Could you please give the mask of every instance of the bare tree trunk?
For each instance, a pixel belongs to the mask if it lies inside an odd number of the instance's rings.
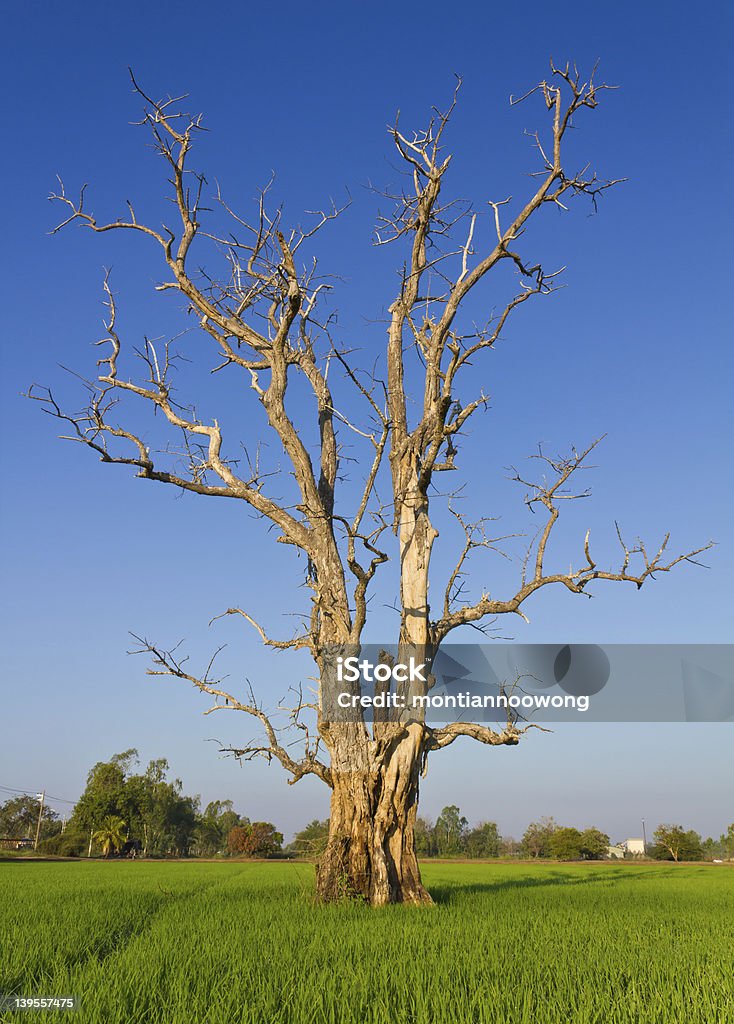
[[[418,786],[423,755],[422,748],[423,727],[417,722],[404,727],[395,727],[396,735],[379,761],[350,770],[348,764],[356,760],[352,735],[346,729],[332,744],[332,773],[333,783],[329,837],[326,849],[319,861],[317,872],[317,894],[322,901],[331,901],[346,897],[361,897],[374,906],[396,903],[422,904],[432,902],[422,883],[414,846],[414,826],[417,810]],[[333,764],[345,765],[344,769],[334,770]]]
[[[425,730],[421,721],[401,722],[375,723],[373,740],[351,726],[329,733],[332,779],[330,830],[327,847],[318,865],[317,893],[320,899],[328,901],[349,895],[362,897],[375,906],[396,903],[425,904],[433,902],[422,883],[414,843],[420,777],[425,758]],[[401,556],[401,606],[403,610],[399,642],[413,650],[429,647],[428,573],[432,546],[437,533],[428,518],[427,502],[414,480],[406,490],[407,496],[402,505],[399,529]]]

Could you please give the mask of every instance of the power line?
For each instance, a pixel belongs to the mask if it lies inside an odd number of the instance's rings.
[[[5,793],[22,795],[31,796],[35,798],[38,791],[31,791],[18,789],[10,787],[0,786],[0,791]]]
[[[33,790],[19,789],[0,785],[0,791],[17,794],[31,796],[37,799],[38,790]],[[72,805],[76,805],[77,801],[69,800],[65,798],[60,798],[47,794],[47,799]]]

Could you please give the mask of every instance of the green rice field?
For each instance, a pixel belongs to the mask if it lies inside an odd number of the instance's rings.
[[[392,907],[377,911],[352,903],[322,907],[313,903],[313,867],[299,863],[0,862],[0,992],[32,996],[76,996],[80,1008],[74,1012],[0,1012],[1,1021],[68,1020],[70,1024],[409,1024],[734,1024],[734,871],[729,866],[685,865],[427,864],[423,875],[437,903],[431,908]]]

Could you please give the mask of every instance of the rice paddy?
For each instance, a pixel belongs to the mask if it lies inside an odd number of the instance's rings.
[[[691,865],[426,864],[423,875],[437,903],[429,909],[393,907],[377,911],[351,903],[324,907],[313,904],[313,867],[299,863],[0,862],[0,992],[32,996],[76,996],[80,1009],[70,1014],[29,1011],[0,1013],[1,1021],[69,1020],[69,1024],[428,1024],[732,1024],[734,1020],[734,871],[727,866]]]

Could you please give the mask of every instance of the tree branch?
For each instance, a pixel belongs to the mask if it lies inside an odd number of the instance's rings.
[[[163,650],[147,640],[132,634],[138,646],[134,654],[146,653],[152,656],[154,668],[149,668],[146,674],[154,676],[169,676],[187,681],[201,691],[215,697],[215,702],[204,714],[222,710],[234,710],[243,712],[255,718],[262,724],[268,743],[261,745],[252,745],[231,751],[241,758],[263,756],[269,761],[275,758],[293,777],[288,781],[293,784],[309,773],[316,775],[328,785],[332,785],[330,769],[317,759],[318,742],[313,750],[306,732],[306,749],[303,759],[294,760],[279,740],[277,731],[266,714],[256,702],[250,689],[250,700],[246,704],[221,687],[221,680],[211,678],[210,673],[215,659],[221,648],[213,656],[203,677],[196,677],[185,670],[187,658],[181,659],[177,657],[174,650]],[[301,704],[295,714],[296,718],[305,705]]]
[[[521,606],[531,595],[545,586],[558,583],[574,594],[583,594],[590,583],[597,580],[634,583],[639,590],[647,580],[655,578],[656,573],[668,572],[683,561],[698,564],[695,557],[714,546],[712,542],[666,560],[669,533],[665,536],[654,556],[649,554],[644,543],[639,541],[631,548],[623,540],[618,526],[617,535],[622,551],[622,560],[618,569],[600,570],[590,551],[590,532],[586,533],[583,545],[584,565],[577,569],[570,568],[567,573],[547,573],[545,567],[547,550],[553,529],[560,515],[559,501],[576,500],[590,496],[589,489],[574,493],[565,487],[572,475],[584,466],[585,460],[600,442],[600,438],[579,454],[574,448],[569,456],[550,458],[544,455],[541,448],[533,458],[541,460],[553,473],[552,480],[530,483],[515,472],[514,479],[532,489],[524,500],[530,509],[538,502],[547,509],[547,519],[537,539],[533,575],[527,580],[524,568],[520,587],[510,599],[495,599],[486,593],[475,603],[449,611],[444,602],[444,614],[432,627],[434,642],[439,645],[452,630],[464,625],[477,623],[485,617],[513,613],[526,618]],[[524,566],[530,556],[530,548]]]

